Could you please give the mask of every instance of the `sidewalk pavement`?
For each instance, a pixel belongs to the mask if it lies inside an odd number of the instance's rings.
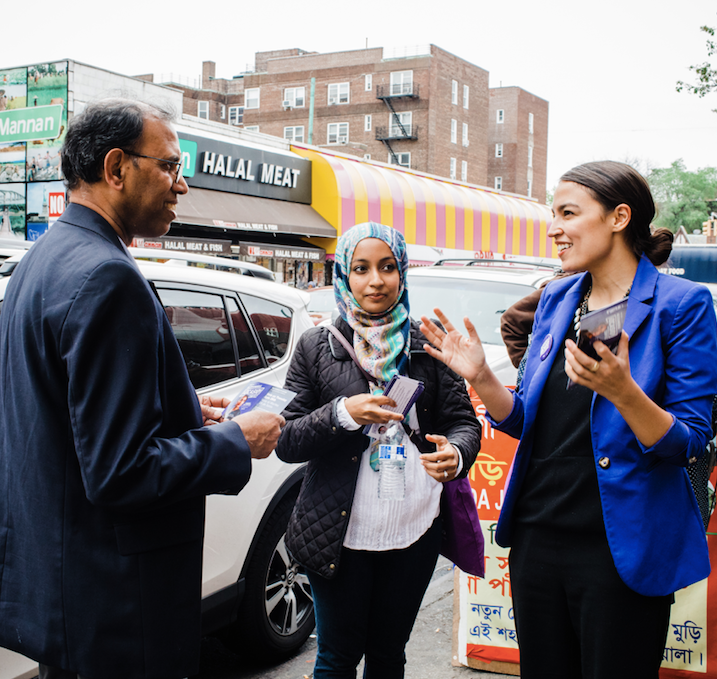
[[[464,666],[452,667],[453,581],[454,577],[452,565],[447,559],[440,557],[431,583],[426,593],[407,648],[406,679],[515,679],[508,675],[479,671]],[[313,679],[313,668],[316,650],[316,640],[312,636],[296,655],[275,667],[248,666],[244,661],[224,648],[218,639],[211,637],[203,640],[201,672],[195,679]],[[358,677],[362,677],[363,669],[363,663],[359,667]]]

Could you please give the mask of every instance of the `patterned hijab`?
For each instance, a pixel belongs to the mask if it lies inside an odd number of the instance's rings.
[[[342,235],[337,244],[334,268],[334,292],[340,314],[354,331],[353,345],[360,363],[369,374],[375,377],[381,387],[396,374],[405,372],[409,348],[409,307],[406,278],[408,263],[405,240],[401,234],[392,228],[373,222],[368,222],[354,226]],[[368,313],[357,302],[350,289],[348,280],[353,254],[358,243],[365,238],[376,238],[386,242],[395,257],[400,276],[400,282],[397,301],[387,310],[379,314]]]

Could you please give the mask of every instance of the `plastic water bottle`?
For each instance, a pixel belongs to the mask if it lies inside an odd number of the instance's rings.
[[[378,496],[380,500],[405,500],[405,450],[402,444],[404,431],[400,423],[394,421],[389,424],[379,440],[379,475]]]

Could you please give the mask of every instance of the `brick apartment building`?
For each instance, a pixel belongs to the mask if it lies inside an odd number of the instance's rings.
[[[203,62],[201,88],[172,82],[184,92],[183,113],[325,148],[331,148],[363,158],[398,164],[426,173],[533,197],[544,204],[546,191],[548,102],[517,87],[488,88],[489,72],[432,44],[398,52],[376,48],[322,54],[298,49],[289,49],[255,53],[255,70],[227,79],[216,79],[214,62]]]
[[[494,188],[537,198],[544,203],[546,196],[548,105],[546,101],[517,87],[490,88],[488,131],[488,177]]]

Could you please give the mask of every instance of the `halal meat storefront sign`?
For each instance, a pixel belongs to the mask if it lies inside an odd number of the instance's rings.
[[[14,109],[0,112],[0,143],[33,141],[57,138],[61,131],[62,112],[63,108],[60,103],[51,105]]]
[[[179,136],[184,165],[183,174],[189,186],[308,204],[311,204],[311,164],[309,160],[295,156],[186,134],[180,131]]]

